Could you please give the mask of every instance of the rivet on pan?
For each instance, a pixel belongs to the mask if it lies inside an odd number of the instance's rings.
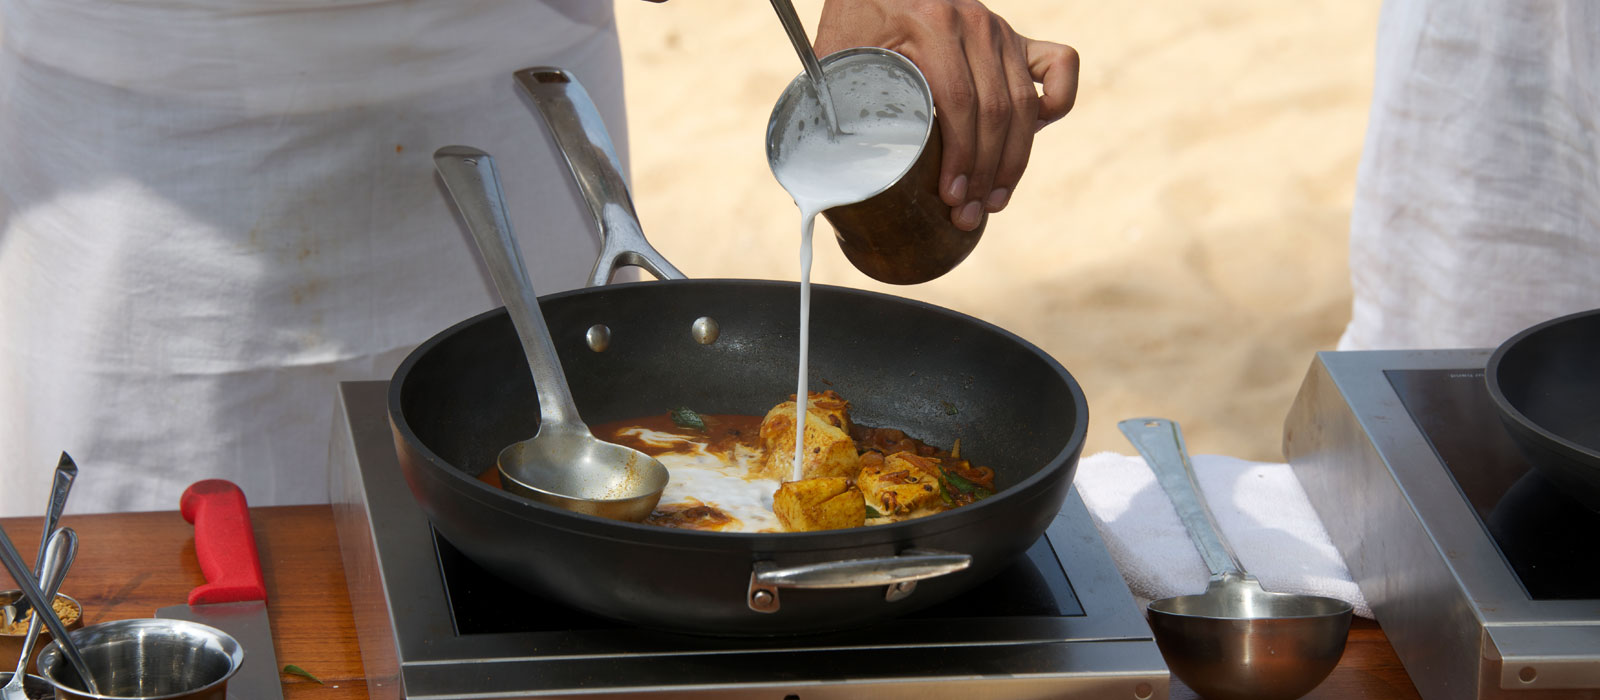
[[[776,590],[772,589],[761,589],[751,593],[749,601],[749,608],[755,612],[770,613],[777,612],[779,608],[779,603]]]
[[[895,583],[888,586],[885,597],[886,602],[893,602],[904,599],[913,593],[917,585],[917,581],[905,581]]]
[[[586,333],[586,341],[589,348],[596,352],[604,352],[609,348],[611,341],[611,331],[606,325],[600,324],[595,324],[588,329]]]
[[[720,335],[720,327],[717,321],[710,317],[699,317],[692,323],[692,336],[699,344],[706,345],[714,343]]]

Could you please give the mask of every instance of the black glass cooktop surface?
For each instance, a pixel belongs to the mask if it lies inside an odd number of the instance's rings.
[[[1425,437],[1532,600],[1600,599],[1600,557],[1595,557],[1595,542],[1600,536],[1600,514],[1585,508],[1533,469],[1511,438],[1491,400],[1480,369],[1444,369],[1386,370],[1385,375]]]

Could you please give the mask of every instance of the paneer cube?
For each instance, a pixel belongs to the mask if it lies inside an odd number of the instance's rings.
[[[850,436],[849,403],[832,391],[812,392],[804,429],[804,449],[801,478],[837,476],[853,479],[859,470],[859,460],[854,441]],[[778,405],[768,412],[761,423],[759,434],[763,455],[756,476],[782,480],[793,479],[796,418],[796,402],[790,401]]]
[[[786,531],[809,531],[855,527],[863,525],[865,520],[865,506],[861,492],[845,477],[819,477],[783,483],[774,495],[774,511]]]
[[[919,456],[908,452],[898,452],[885,457],[880,464],[875,460],[862,468],[857,479],[857,483],[867,503],[883,516],[903,515],[926,505],[940,501],[940,481],[937,458]]]

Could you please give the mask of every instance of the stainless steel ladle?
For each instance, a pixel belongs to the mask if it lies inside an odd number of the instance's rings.
[[[1331,597],[1267,592],[1245,570],[1221,534],[1199,489],[1178,424],[1161,418],[1138,418],[1121,421],[1118,426],[1149,464],[1172,502],[1212,574],[1205,593],[1156,600],[1147,605],[1148,618],[1157,643],[1172,673],[1207,700],[1293,700],[1311,691],[1336,667],[1344,649],[1352,613],[1351,604]]]
[[[539,400],[541,424],[535,437],[509,445],[500,452],[497,461],[503,487],[516,494],[565,509],[611,519],[641,521],[653,511],[668,481],[668,471],[658,460],[634,449],[598,440],[581,420],[508,220],[497,171],[489,154],[467,146],[447,146],[434,153],[437,168],[471,232],[514,325],[526,355]]]

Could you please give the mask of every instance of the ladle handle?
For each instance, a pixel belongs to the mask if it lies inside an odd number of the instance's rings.
[[[598,110],[582,85],[561,68],[533,67],[515,71],[514,77],[519,86],[528,94],[549,128],[594,217],[601,240],[601,253],[594,266],[587,287],[607,284],[617,268],[625,265],[641,267],[659,279],[685,279],[684,275],[651,246],[644,236],[622,171],[623,167]]]
[[[524,350],[540,404],[541,431],[557,426],[582,426],[555,348],[509,222],[497,171],[490,155],[478,149],[466,146],[447,146],[437,150],[434,156],[436,167],[467,224],[513,322]]]
[[[1240,577],[1246,577],[1243,567],[1223,536],[1202,494],[1178,424],[1162,418],[1135,418],[1119,422],[1118,427],[1142,455],[1155,474],[1159,483],[1172,501],[1178,514],[1214,579],[1230,574]]]

